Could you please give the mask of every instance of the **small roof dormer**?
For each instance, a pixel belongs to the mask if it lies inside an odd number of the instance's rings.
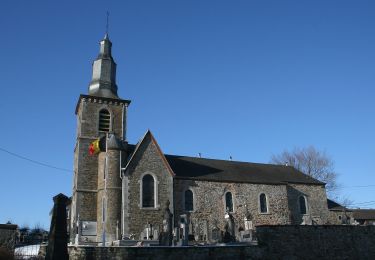
[[[107,32],[104,37],[100,42],[100,50],[99,54],[97,58],[93,63],[92,75],[92,79],[89,85],[89,95],[110,98],[119,98],[117,94],[116,75],[116,63],[115,63],[111,53],[112,44],[109,37]]]

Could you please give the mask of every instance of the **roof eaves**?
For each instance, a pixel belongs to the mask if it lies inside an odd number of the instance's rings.
[[[175,179],[188,180],[202,181],[215,182],[222,182],[241,183],[257,184],[274,185],[286,185],[286,183],[284,182],[275,182],[269,181],[271,182],[266,182],[258,181],[260,182],[254,181],[235,180],[216,179],[204,178],[197,177],[193,177],[179,176],[175,175],[174,177]]]
[[[289,184],[302,184],[307,185],[305,184],[309,185],[324,186],[325,186],[325,183],[323,183],[319,181],[314,179],[315,181],[316,182],[300,181],[284,181],[284,183]]]
[[[126,100],[118,98],[111,98],[96,96],[81,94],[80,95],[78,101],[76,105],[75,114],[79,113],[78,112],[79,106],[81,99],[86,98],[98,99],[101,100],[108,101],[116,103],[120,103],[129,105],[131,102],[130,100]]]

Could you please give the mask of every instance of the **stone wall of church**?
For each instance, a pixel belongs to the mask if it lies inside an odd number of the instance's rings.
[[[336,211],[329,211],[328,216],[328,223],[334,225],[341,225],[342,223],[342,222],[339,218],[339,216],[341,216],[343,212],[339,211],[338,212]]]
[[[71,210],[71,218],[70,229],[74,231],[70,235],[71,241],[74,241],[76,227],[78,218],[82,221],[96,221],[97,203],[97,181],[98,177],[97,168],[98,164],[97,160],[97,156],[90,156],[88,153],[88,149],[91,139],[78,137],[74,154],[74,169],[73,188]]]
[[[324,185],[317,185],[295,184],[288,184],[287,187],[288,199],[289,207],[291,215],[292,224],[299,224],[303,223],[310,224],[312,223],[320,225],[328,223],[328,210],[326,193]],[[307,210],[306,214],[301,214],[299,206],[299,196],[305,196],[307,203]]]
[[[149,223],[160,232],[162,230],[163,216],[166,203],[169,199],[170,203],[169,209],[173,213],[173,195],[172,191],[173,183],[173,178],[162,158],[156,146],[152,141],[150,136],[146,136],[132,161],[133,162],[125,174],[127,179],[127,187],[125,187],[126,194],[125,217],[125,222],[127,235],[134,234],[136,239],[139,239],[141,233],[145,228],[145,226]],[[141,183],[142,177],[146,174],[150,174],[156,178],[157,184],[157,189],[156,193],[157,199],[157,205],[153,208],[143,208],[141,202]]]
[[[353,212],[349,211],[334,210],[329,210],[328,217],[328,224],[334,225],[349,224],[353,222]]]
[[[78,211],[80,218],[81,221],[96,221],[96,213],[97,193],[95,192],[87,192],[83,191],[78,193],[77,201],[77,205]]]
[[[97,190],[98,168],[98,155],[91,156],[88,151],[90,143],[92,142],[92,139],[83,138],[79,138],[79,142],[76,148],[77,150],[75,154],[77,163],[75,171],[77,172],[76,181],[76,188],[80,190],[86,190],[95,191]]]
[[[212,236],[212,231],[216,229],[224,230],[225,223],[225,196],[226,192],[231,192],[233,200],[233,216],[235,220],[236,228],[236,232],[240,228],[244,228],[244,219],[248,212],[251,214],[254,225],[277,225],[275,224],[284,225],[290,223],[290,217],[288,205],[286,185],[270,185],[260,184],[238,183],[216,182],[177,179],[175,179],[174,185],[176,222],[179,215],[187,213],[184,208],[184,192],[188,189],[192,190],[194,197],[194,210],[190,212],[191,226],[199,240],[209,240]],[[268,206],[268,213],[260,213],[259,197],[261,193],[266,194]]]

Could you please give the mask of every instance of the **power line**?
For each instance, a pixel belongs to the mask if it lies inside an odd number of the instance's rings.
[[[366,202],[361,202],[357,203],[353,202],[354,203],[349,203],[349,205],[370,205],[375,204],[375,201],[370,201]]]
[[[48,164],[31,159],[21,155],[17,154],[5,149],[0,147],[0,151],[2,151],[16,157],[33,163],[39,165],[57,170],[63,171],[67,172],[72,173],[72,171],[67,169],[58,167]],[[370,184],[372,185],[365,185],[351,186],[347,186],[337,187],[337,189],[354,188],[362,188],[375,187],[375,184]]]
[[[356,202],[348,203],[346,206],[357,208],[369,208],[373,206],[374,204],[375,206],[375,201],[369,201],[365,202]]]
[[[346,186],[338,187],[338,189],[354,188],[362,188],[375,187],[375,184],[370,184],[372,185],[364,185],[350,186]]]
[[[15,153],[9,151],[5,149],[0,147],[0,151],[2,151],[20,159],[22,159],[33,163],[38,165],[50,168],[57,170],[68,172],[72,173],[71,172],[73,171],[67,169],[58,167],[48,164],[31,159]]]

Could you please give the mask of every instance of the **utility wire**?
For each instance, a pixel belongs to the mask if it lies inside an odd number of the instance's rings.
[[[23,156],[9,151],[5,149],[0,147],[0,151],[2,151],[11,155],[18,158],[31,162],[38,165],[50,168],[57,170],[68,172],[72,173],[71,172],[73,171],[67,169],[58,167],[41,162],[34,160],[28,158]]]
[[[354,203],[356,202],[352,203],[349,203],[349,205],[359,205],[370,204],[368,205],[373,204],[375,204],[375,201],[369,201],[367,202],[362,202]]]
[[[68,172],[72,173],[72,171],[67,169],[58,167],[48,164],[34,160],[28,158],[23,156],[9,151],[5,149],[0,147],[0,151],[2,151],[16,157],[33,163],[39,165],[57,170]],[[337,189],[354,188],[360,188],[375,187],[375,184],[371,185],[365,185],[351,186],[347,186],[337,187]]]
[[[337,187],[337,189],[341,189],[352,188],[362,188],[375,187],[375,183],[374,185],[365,185],[351,186],[347,186]]]

